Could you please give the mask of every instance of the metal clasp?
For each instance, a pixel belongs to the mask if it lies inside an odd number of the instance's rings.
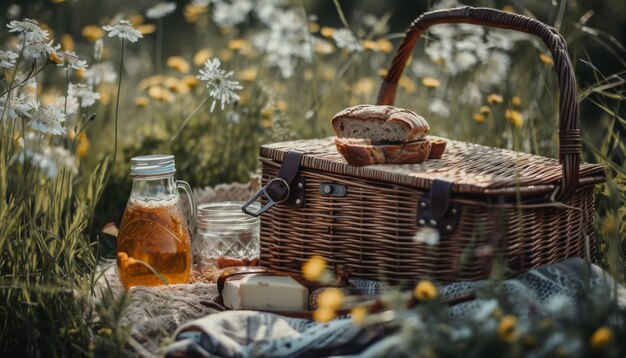
[[[279,204],[285,201],[289,198],[290,194],[290,188],[288,184],[284,179],[280,178],[275,178],[271,180],[264,186],[250,199],[241,207],[242,211],[247,214],[256,217],[260,216],[262,214],[274,205]],[[267,188],[274,185],[283,185],[286,189],[286,194],[281,198],[273,198]],[[266,204],[257,211],[249,211],[248,208],[262,196],[265,196],[268,200]]]

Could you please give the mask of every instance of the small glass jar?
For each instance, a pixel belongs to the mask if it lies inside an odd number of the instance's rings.
[[[196,231],[193,241],[194,262],[202,268],[207,267],[221,269],[234,266],[255,266],[259,265],[260,245],[260,218],[247,215],[241,211],[243,203],[235,202],[220,202],[199,205],[197,209],[196,224]]]

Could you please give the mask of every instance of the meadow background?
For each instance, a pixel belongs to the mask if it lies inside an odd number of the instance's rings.
[[[131,327],[121,324],[124,299],[112,298],[94,304],[90,300],[97,260],[114,255],[114,239],[100,232],[108,222],[119,223],[131,188],[129,165],[132,156],[165,152],[176,154],[177,176],[198,189],[220,183],[245,182],[259,170],[258,149],[262,143],[301,138],[321,138],[332,134],[329,119],[343,108],[361,103],[374,103],[378,85],[409,22],[427,9],[460,6],[458,1],[205,0],[177,1],[149,14],[157,1],[52,0],[0,3],[0,49],[21,55],[2,68],[0,95],[2,138],[0,157],[0,339],[5,352],[97,355],[123,353]],[[426,116],[435,135],[556,157],[557,96],[554,69],[548,52],[539,40],[523,34],[462,25],[435,27],[420,40],[401,80],[396,105],[412,109]],[[532,16],[557,28],[567,41],[578,79],[584,160],[605,164],[611,175],[608,183],[597,187],[598,262],[620,282],[626,282],[626,191],[625,148],[626,3],[620,0],[486,1],[465,1],[465,5],[493,7]],[[205,81],[197,77],[207,60],[216,58],[242,87],[224,107],[219,101],[213,110]],[[26,52],[19,32],[8,32],[7,23],[26,18],[37,20],[53,42],[40,54]],[[109,36],[102,28],[120,18],[128,19],[143,35],[136,43]],[[37,126],[37,107],[48,106],[65,119],[59,127]],[[63,50],[75,51],[80,60],[63,58]],[[11,87],[14,97],[6,96]]]

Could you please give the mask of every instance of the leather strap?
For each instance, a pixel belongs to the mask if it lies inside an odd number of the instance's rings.
[[[285,155],[278,177],[284,180],[284,182],[280,181],[273,181],[268,184],[266,189],[268,193],[274,201],[279,202],[287,200],[292,196],[291,193],[296,191],[291,187],[299,171],[300,163],[304,153],[297,151],[289,151]],[[289,188],[285,187],[286,182]]]
[[[430,193],[430,199],[431,211],[434,218],[438,221],[443,218],[447,211],[450,203],[450,195],[452,186],[452,182],[445,181],[437,179],[433,181]]]

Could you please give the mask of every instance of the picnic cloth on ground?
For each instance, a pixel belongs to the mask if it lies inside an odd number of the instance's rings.
[[[174,335],[177,341],[168,347],[167,356],[226,357],[299,357],[340,356],[379,356],[397,344],[398,336],[388,336],[389,330],[379,326],[360,326],[353,324],[350,318],[340,318],[323,325],[306,320],[283,317],[275,314],[250,311],[230,311],[211,315],[182,325]],[[578,258],[574,258],[535,269],[503,282],[503,288],[515,301],[516,314],[520,317],[528,316],[528,307],[532,306],[536,309],[535,314],[549,315],[555,300],[569,300],[570,304],[576,305],[575,295],[583,288],[604,285],[615,288],[616,299],[621,307],[626,308],[626,288],[617,284],[598,267]],[[486,286],[488,281],[474,281],[448,284],[440,288],[440,294],[445,297],[456,297]],[[471,301],[458,304],[450,308],[449,314],[455,317],[479,314],[492,300],[475,299]],[[370,288],[380,289],[385,287],[370,282]]]

